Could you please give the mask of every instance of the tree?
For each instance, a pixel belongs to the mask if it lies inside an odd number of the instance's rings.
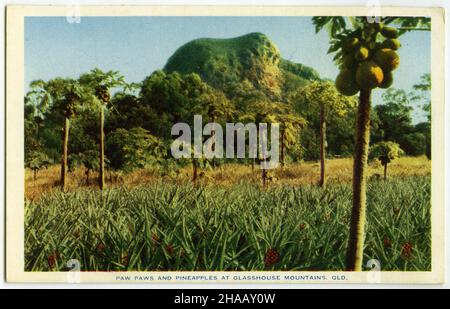
[[[351,217],[349,242],[347,252],[347,270],[356,271],[361,271],[362,267],[365,228],[367,162],[369,146],[370,128],[371,92],[375,87],[389,88],[393,80],[392,72],[399,64],[399,58],[395,51],[401,46],[397,38],[402,33],[413,30],[430,30],[430,19],[418,17],[378,17],[374,20],[368,17],[353,17],[346,19],[342,17],[312,17],[317,32],[324,28],[328,30],[330,41],[329,53],[335,53],[334,60],[338,62],[341,70],[335,81],[336,87],[341,93],[351,96],[360,93],[357,113],[353,179],[353,203]],[[389,26],[396,25],[397,29]]]
[[[234,105],[232,104],[222,92],[211,87],[207,86],[205,90],[200,99],[201,103],[199,106],[201,110],[198,110],[198,107],[193,112],[197,114],[201,114],[205,110],[206,121],[213,123],[218,123],[223,124],[228,121],[232,120],[236,112]],[[212,141],[213,145],[212,150],[214,151],[216,146],[215,130],[212,133]],[[215,158],[212,158],[212,166],[215,167]]]
[[[285,165],[285,156],[286,150],[289,150],[298,140],[298,135],[301,129],[307,125],[307,121],[303,117],[296,115],[294,111],[292,106],[287,104],[279,103],[281,107],[279,113],[275,116],[277,117],[277,121],[280,125],[280,133],[281,137],[280,146],[280,164],[283,169]]]
[[[62,190],[66,190],[66,178],[68,158],[69,128],[70,130],[70,118],[74,116],[77,106],[81,101],[83,94],[83,89],[76,80],[70,79],[56,78],[46,82],[39,80],[35,81],[30,84],[33,93],[39,96],[40,100],[39,106],[45,107],[49,106],[56,112],[62,115],[64,120],[63,128],[62,141],[61,177],[61,181],[60,182]]]
[[[256,124],[256,130],[259,142],[258,145],[261,147],[260,133],[259,129],[259,125],[263,123],[270,124],[278,123],[277,116],[283,113],[283,107],[282,103],[278,102],[273,102],[268,99],[263,95],[255,97],[249,102],[247,104],[245,112],[240,116],[240,121],[245,120],[245,122],[252,122]],[[264,163],[266,160],[261,148],[260,149],[248,149],[252,152],[254,157],[257,153],[259,163]],[[261,173],[262,179],[263,187],[266,187],[268,173],[267,169],[263,166],[261,170],[262,174]],[[269,136],[269,129],[267,133]]]
[[[109,159],[109,164],[112,169],[116,171],[120,170],[127,173],[139,168],[144,168],[154,163],[159,163],[160,161],[165,155],[167,151],[160,139],[152,135],[145,129],[139,127],[128,130],[121,128],[114,131],[108,136],[106,144],[106,152]]]
[[[352,97],[347,97],[339,93],[331,82],[325,81],[315,81],[299,90],[295,97],[297,104],[301,105],[308,104],[313,113],[320,115],[319,117],[320,157],[320,176],[319,185],[323,187],[326,183],[325,162],[327,142],[326,139],[326,125],[328,121],[332,121],[337,118],[342,118],[355,107],[355,102]]]
[[[33,171],[33,179],[36,180],[38,171],[44,168],[46,168],[52,163],[46,154],[40,151],[32,151],[26,158],[25,162],[25,166]]]
[[[148,114],[154,113],[156,130],[155,135],[169,141],[172,137],[170,128],[176,123],[183,122],[193,126],[194,115],[199,115],[211,122],[222,122],[231,118],[234,113],[234,106],[225,96],[222,92],[213,88],[204,82],[199,75],[194,73],[182,75],[176,72],[170,73],[166,73],[162,71],[156,71],[146,78],[142,84],[140,95],[140,99]],[[193,181],[196,183],[199,163],[206,162],[205,158],[192,158],[193,174]]]
[[[388,179],[387,178],[387,168],[389,163],[403,155],[404,153],[399,144],[389,141],[384,141],[377,143],[371,147],[370,152],[370,159],[378,159],[381,163],[384,168],[384,180]]]
[[[110,71],[104,72],[96,67],[88,73],[81,75],[79,81],[83,84],[89,87],[93,90],[96,97],[99,101],[99,121],[100,125],[99,158],[99,186],[102,191],[105,185],[105,163],[104,146],[105,142],[104,129],[104,109],[110,104],[110,90],[113,88],[126,85],[124,78],[118,71]]]
[[[411,105],[412,95],[403,90],[391,88],[382,94],[383,103],[374,107],[374,110],[378,117],[378,128],[381,134],[381,140],[393,140],[402,144],[401,142],[403,135],[412,131],[412,119],[411,115],[412,109]]]
[[[415,128],[419,127],[419,130],[425,135],[426,141],[426,154],[429,160],[431,158],[431,102],[430,98],[431,84],[431,74],[425,74],[421,76],[421,82],[413,86],[414,89],[420,93],[417,97],[418,100],[423,100],[426,102],[422,105],[422,109],[427,113],[427,122],[423,124],[418,124]]]

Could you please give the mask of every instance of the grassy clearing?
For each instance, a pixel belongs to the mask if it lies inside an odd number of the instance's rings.
[[[83,188],[64,194],[56,189],[33,201],[27,199],[25,203],[25,268],[29,271],[44,271],[65,270],[65,262],[76,257],[81,263],[82,270],[96,271],[133,270],[343,270],[351,204],[351,183],[333,181],[324,189],[309,184],[274,186],[262,191],[259,185],[237,177],[231,186],[203,186],[195,187],[188,183],[182,185],[161,180],[131,188],[123,187],[106,190],[102,196],[99,191]],[[385,181],[372,179],[368,185],[368,218],[365,259],[380,259],[382,270],[431,270],[430,176],[398,176]]]
[[[112,181],[107,173],[106,181],[109,187],[132,187],[144,184],[155,184],[162,180],[167,183],[182,185],[191,181],[192,175],[192,167],[188,166],[177,171],[166,172],[158,168],[141,169],[129,174],[120,176]],[[261,185],[261,176],[258,170],[252,171],[251,167],[240,164],[227,164],[214,169],[202,169],[200,175],[200,182],[204,185],[231,187],[243,181],[256,185]],[[275,181],[269,183],[271,187],[286,185],[298,186],[306,184],[317,184],[319,180],[319,162],[305,162],[304,163],[290,164],[284,170],[278,169],[274,171]],[[60,176],[60,168],[57,164],[39,172],[37,179],[33,181],[33,173],[28,169],[25,173],[25,190],[26,198],[33,200],[58,188]],[[419,176],[429,175],[431,170],[431,162],[423,155],[422,157],[402,157],[389,164],[388,173],[390,177]],[[352,159],[348,158],[327,160],[327,182],[334,183],[351,182],[352,176]],[[79,168],[68,175],[68,190],[73,191],[85,188],[94,188],[99,187],[96,183],[97,173],[91,173],[89,185],[87,184],[83,168]],[[383,167],[378,162],[374,162],[369,165],[369,176],[374,178],[383,174]]]

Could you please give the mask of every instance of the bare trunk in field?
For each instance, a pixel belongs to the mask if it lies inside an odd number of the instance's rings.
[[[103,105],[100,109],[100,146],[99,144],[100,150],[99,156],[100,161],[99,163],[100,167],[99,176],[99,187],[102,191],[103,190],[105,185],[104,164],[104,110]]]
[[[281,144],[280,159],[281,167],[284,168],[285,166],[285,130],[282,130],[281,135]]]
[[[192,163],[193,167],[193,178],[192,180],[194,184],[196,183],[198,175],[197,166],[197,160],[195,159],[194,158]]]
[[[384,166],[384,180],[388,179],[387,178],[387,167],[388,163],[387,162]]]
[[[68,148],[69,132],[70,122],[68,117],[65,117],[64,121],[63,134],[62,154],[61,167],[61,179],[60,181],[61,185],[61,189],[64,191],[66,188],[66,180],[67,168],[68,152]]]
[[[263,150],[262,145],[264,143],[266,144],[265,147],[267,147],[267,143],[266,137],[264,137],[260,136],[261,133],[258,127],[257,131],[259,139],[260,139],[258,153],[259,163],[261,170],[263,188],[266,188],[267,182],[267,170],[266,166],[267,162],[266,163],[267,157],[265,151],[267,150]]]
[[[322,105],[320,112],[320,177],[319,184],[322,188],[324,186],[326,182],[325,177],[325,168],[326,136],[326,132],[325,113],[324,108]]]
[[[89,178],[90,174],[90,170],[88,168],[85,173],[86,177],[86,184],[89,185],[90,185],[90,181]]]
[[[361,90],[359,100],[356,124],[356,134],[354,159],[353,180],[353,205],[351,213],[350,234],[347,251],[346,268],[349,271],[362,271],[364,240],[365,235],[366,205],[366,190],[367,164],[369,144],[370,134],[370,113],[371,101],[370,103],[371,90]]]
[[[212,132],[212,139],[213,143],[212,148],[211,148],[213,152],[215,151],[216,147],[216,133],[214,129]],[[213,157],[211,161],[211,166],[212,164],[213,170],[216,166],[216,164],[215,157]],[[214,116],[212,119],[213,124],[216,120]]]

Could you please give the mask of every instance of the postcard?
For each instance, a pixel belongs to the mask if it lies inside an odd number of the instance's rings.
[[[6,41],[6,270],[8,282],[113,283],[444,283],[444,265],[444,11],[438,8],[381,7],[224,6],[14,6],[7,6]]]

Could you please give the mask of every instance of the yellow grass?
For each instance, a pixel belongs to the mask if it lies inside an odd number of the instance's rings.
[[[239,164],[227,164],[213,169],[199,170],[199,182],[205,185],[211,185],[230,186],[243,181],[259,184],[261,183],[261,173],[257,167],[253,172],[250,166]],[[165,175],[156,168],[142,169],[126,175],[113,175],[112,179],[107,175],[107,186],[111,187],[122,186],[130,187],[162,180],[166,182],[177,183],[185,183],[192,180],[192,168],[188,165],[177,173],[173,172],[169,175]],[[303,163],[289,164],[284,169],[278,168],[270,173],[272,177],[269,186],[286,185],[295,186],[305,184],[316,184],[319,179],[319,162],[305,162]],[[47,192],[58,189],[60,174],[60,168],[57,164],[39,172],[36,180],[33,180],[33,173],[29,170],[25,170],[25,194],[27,199],[35,199]],[[388,177],[400,177],[416,175],[416,176],[427,175],[431,173],[431,162],[424,156],[419,157],[402,157],[388,165]],[[352,178],[352,158],[330,159],[326,161],[326,174],[328,183],[341,182],[350,182]],[[68,174],[67,190],[71,191],[80,188],[96,188],[97,173],[90,173],[90,185],[87,185],[83,168],[79,168]],[[369,163],[369,177],[382,177],[383,167],[377,162]]]

